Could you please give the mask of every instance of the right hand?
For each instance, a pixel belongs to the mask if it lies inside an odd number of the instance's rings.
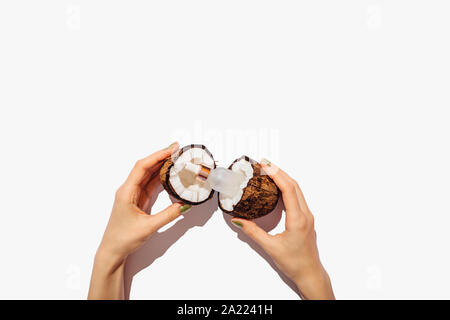
[[[281,191],[286,213],[285,231],[280,234],[274,235],[269,234],[252,221],[233,217],[232,221],[236,226],[241,227],[244,232],[265,250],[279,268],[283,272],[296,284],[302,297],[308,299],[335,299],[328,275],[320,261],[316,240],[316,233],[314,229],[314,218],[306,203],[304,196],[297,182],[276,166],[263,158],[261,165],[264,170],[274,181]]]

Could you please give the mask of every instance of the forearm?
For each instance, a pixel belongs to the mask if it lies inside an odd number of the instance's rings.
[[[111,299],[124,299],[123,279],[125,263],[125,259],[121,259],[115,258],[99,250],[96,255],[94,263],[88,297],[88,299],[98,299],[102,300]]]
[[[300,292],[302,299],[313,300],[334,300],[335,298],[331,284],[330,279],[325,269],[322,267],[299,279],[294,280],[295,283]]]

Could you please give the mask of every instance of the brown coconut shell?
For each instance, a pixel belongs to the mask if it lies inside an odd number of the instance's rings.
[[[208,197],[204,200],[200,202],[192,202],[181,198],[175,191],[171,185],[169,180],[170,174],[170,170],[174,164],[174,160],[176,160],[181,154],[187,150],[194,148],[201,148],[206,151],[207,154],[214,160],[214,159],[211,153],[204,145],[198,144],[192,144],[184,147],[180,149],[174,154],[172,156],[165,160],[160,170],[160,180],[162,185],[167,192],[174,198],[186,204],[194,205],[198,205],[207,201],[212,198],[214,194],[214,190],[212,190]],[[214,169],[216,166],[214,161],[214,163]]]
[[[247,219],[255,219],[266,215],[273,211],[276,206],[281,193],[274,181],[265,173],[261,174],[262,170],[261,165],[257,162],[246,156],[242,156],[234,161],[229,167],[230,170],[234,163],[242,159],[250,162],[253,169],[253,176],[248,183],[239,202],[234,207],[233,211],[228,211],[222,208],[220,201],[220,197],[218,197],[219,206],[222,211],[235,217]]]

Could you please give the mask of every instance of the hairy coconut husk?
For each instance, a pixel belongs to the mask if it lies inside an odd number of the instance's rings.
[[[181,198],[174,190],[171,185],[169,180],[170,174],[170,170],[174,164],[174,160],[175,160],[185,151],[194,148],[201,148],[206,151],[207,154],[213,159],[214,159],[211,153],[204,145],[198,144],[192,144],[184,147],[180,149],[171,157],[165,160],[160,170],[160,180],[162,185],[167,192],[174,198],[178,200],[183,202],[184,204],[197,205],[205,202],[212,198],[214,194],[214,190],[212,190],[209,196],[205,200],[198,202],[192,202]],[[214,167],[210,169],[217,167],[214,162]]]
[[[219,206],[222,211],[235,217],[247,219],[255,219],[267,215],[275,209],[280,195],[280,191],[274,181],[265,173],[261,174],[262,170],[261,165],[257,162],[246,156],[242,156],[234,161],[230,166],[229,169],[231,169],[234,163],[242,159],[244,159],[252,164],[253,172],[253,176],[248,183],[239,202],[234,206],[233,211],[228,211],[223,208],[220,202],[220,197],[218,197]]]

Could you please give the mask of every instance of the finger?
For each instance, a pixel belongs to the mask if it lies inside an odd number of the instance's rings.
[[[282,193],[283,202],[285,206],[286,212],[286,228],[298,225],[301,221],[303,214],[300,206],[294,181],[284,172],[275,165],[267,160],[262,158],[261,165],[264,171],[272,178],[279,188]]]
[[[182,203],[176,202],[171,205],[162,211],[156,214],[148,216],[151,225],[157,230],[169,223],[178,217],[179,217],[183,210],[183,207],[185,207]]]
[[[289,176],[287,173],[280,169],[278,169],[280,174],[280,175],[284,176],[284,178],[290,181],[290,182],[294,187],[296,191],[297,198],[299,202],[300,207],[304,213],[308,211],[309,211],[305,198],[301,189],[299,185],[296,180]]]
[[[293,185],[294,185],[299,203],[300,208],[302,213],[305,214],[308,219],[312,216],[312,215],[308,207],[306,200],[302,191],[297,181],[291,177],[285,172],[282,170],[280,170],[280,174],[284,175],[286,179],[290,180]]]
[[[291,177],[285,172],[281,170],[281,174],[285,175],[287,179],[289,179],[294,186],[295,188],[298,201],[300,208],[301,217],[301,221],[299,220],[300,224],[304,222],[306,220],[310,222],[313,222],[313,216],[309,209],[302,191],[299,185],[296,180],[295,180]]]
[[[242,229],[244,233],[252,239],[266,251],[270,251],[273,236],[269,234],[252,221],[238,218],[234,218],[230,221],[236,226]]]
[[[167,159],[172,153],[178,149],[179,145],[177,142],[175,142],[165,149],[160,150],[147,157],[137,161],[134,167],[130,173],[125,183],[130,185],[139,186],[146,183],[150,178],[153,172],[162,165],[163,160]]]
[[[306,200],[300,187],[296,181],[294,179],[294,183],[296,190],[296,191],[300,206],[302,211],[306,213],[310,212]]]
[[[140,195],[138,203],[138,207],[142,209],[144,211],[148,213],[150,210],[157,197],[157,188],[160,184],[160,180],[159,175],[154,175],[146,185],[145,187],[141,189]]]
[[[160,173],[156,174],[149,180],[144,188],[149,195],[153,194],[154,192],[161,183],[160,180],[159,174]]]

